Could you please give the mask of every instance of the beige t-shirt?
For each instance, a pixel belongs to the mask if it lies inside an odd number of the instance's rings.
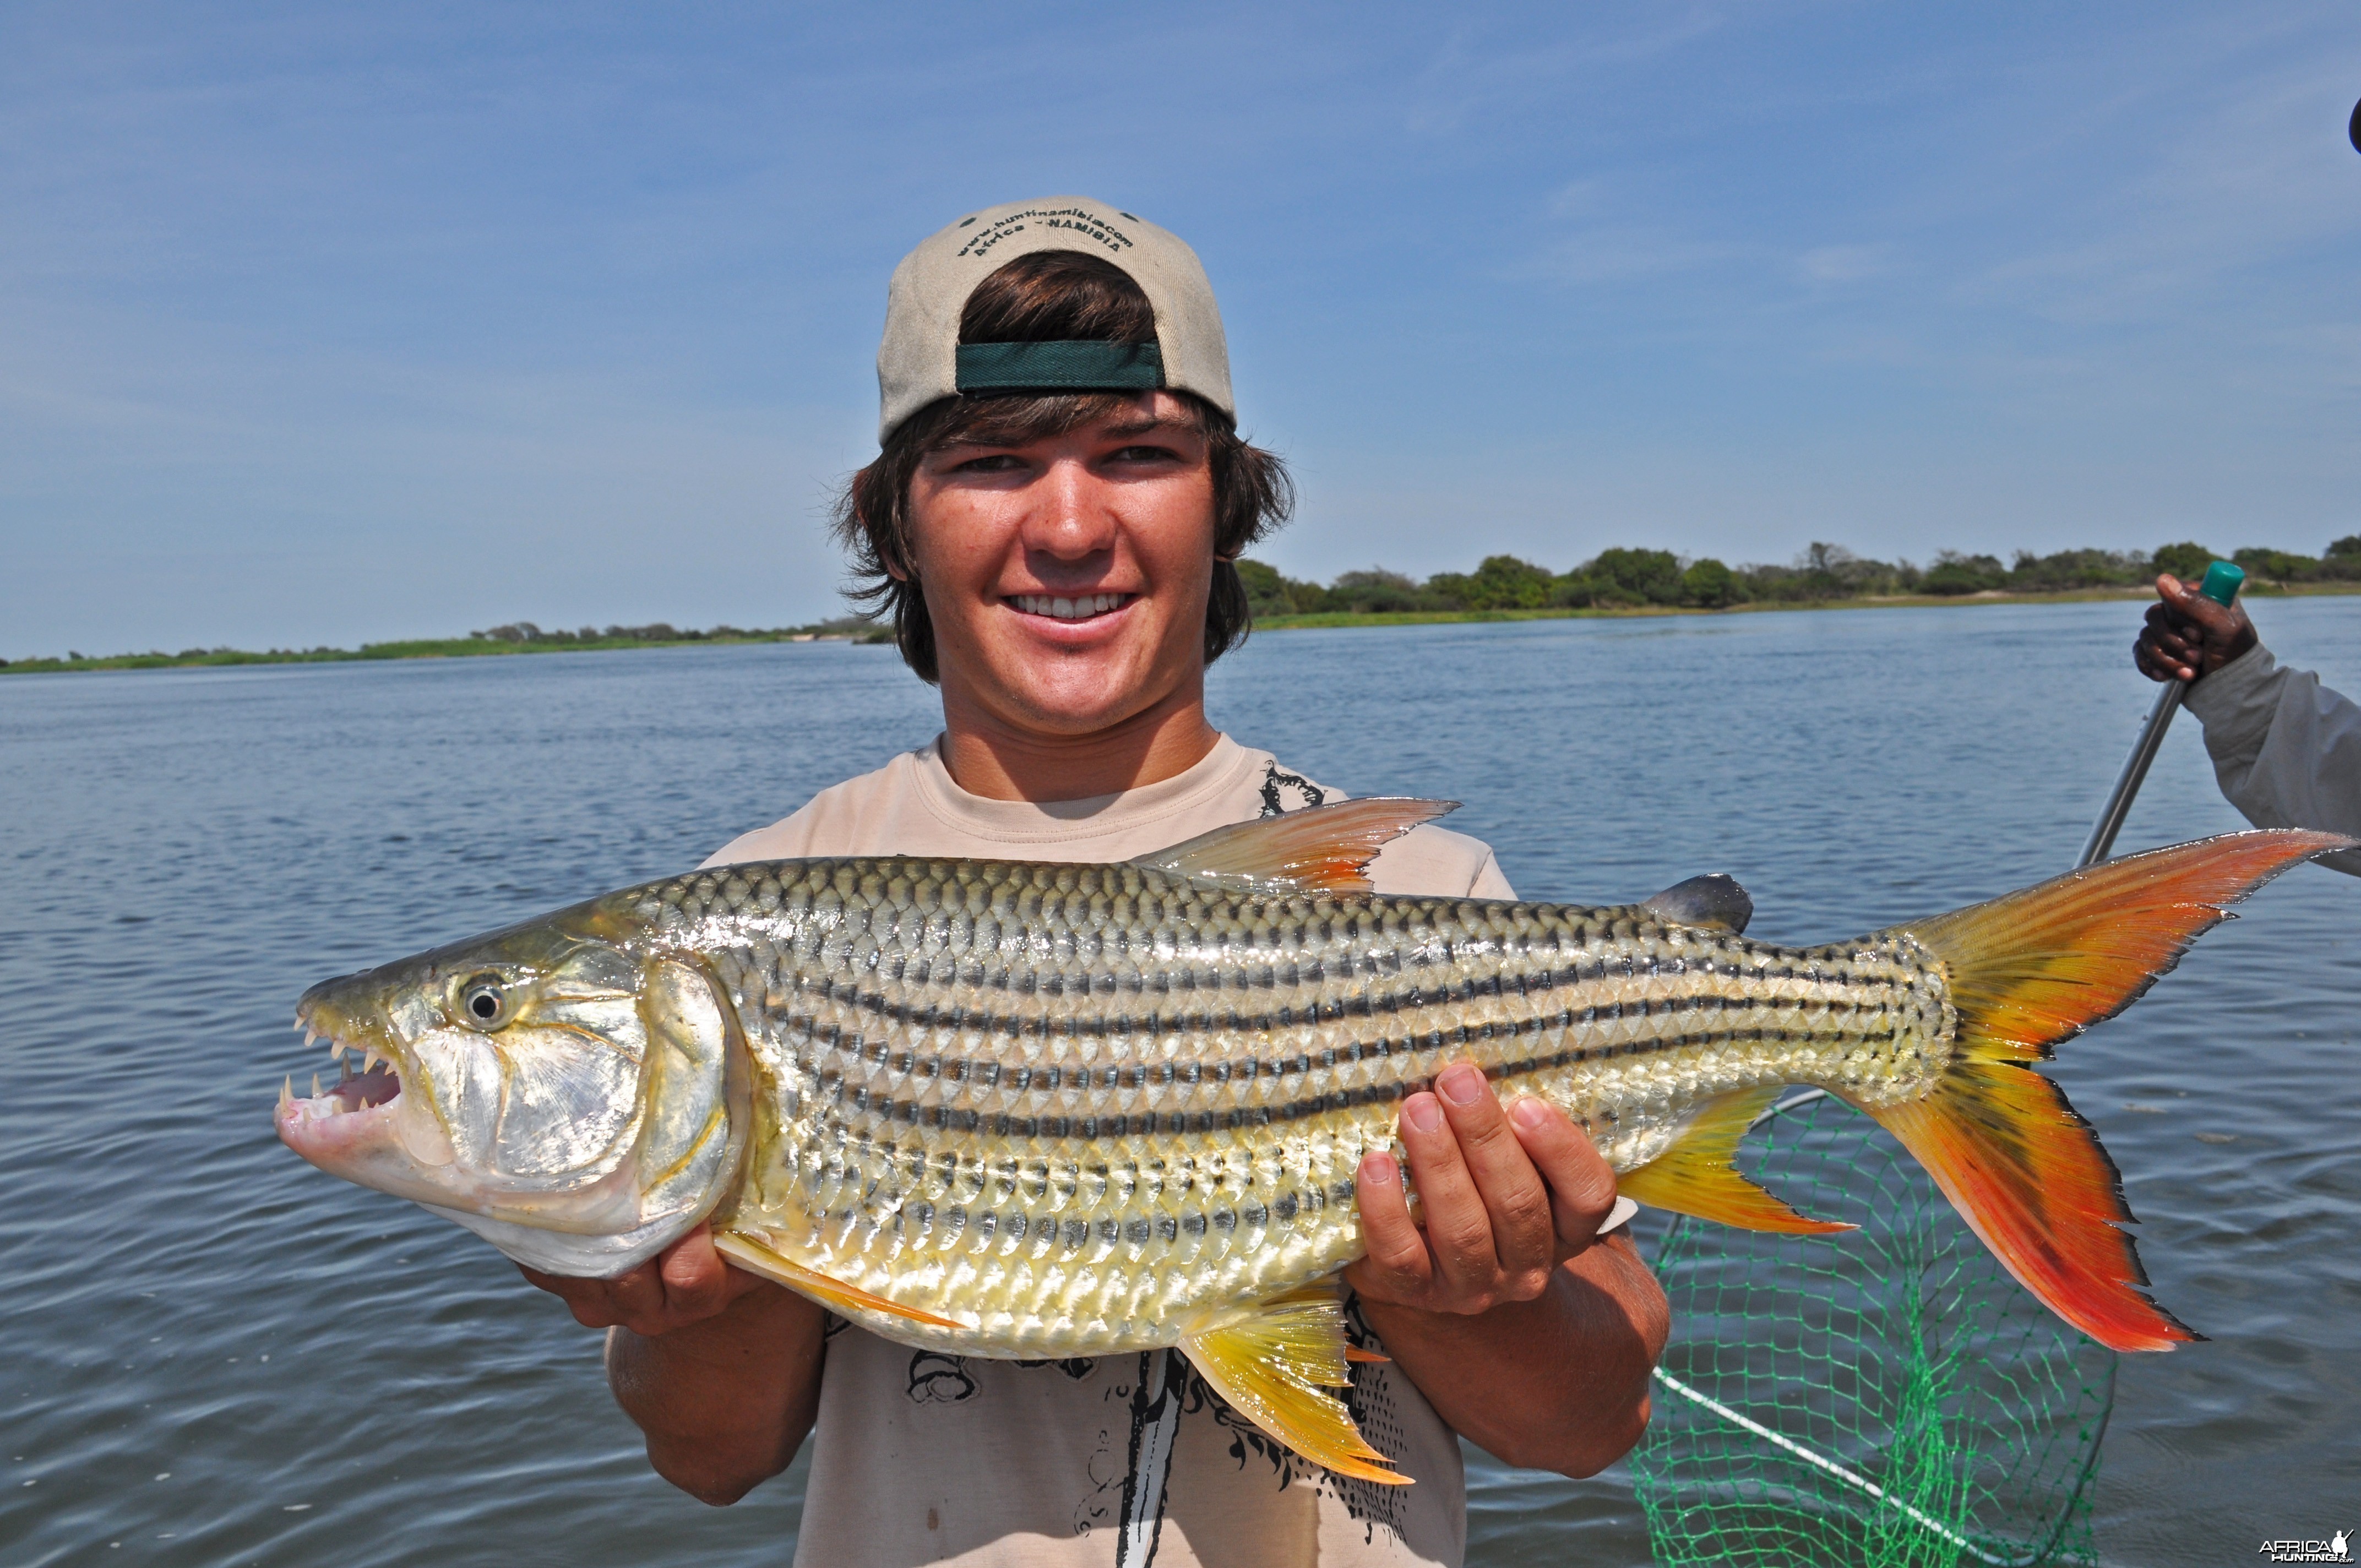
[[[1026,1568],[1159,1568],[1460,1563],[1465,1547],[1465,1478],[1455,1436],[1411,1382],[1389,1363],[1355,1363],[1347,1401],[1362,1430],[1416,1485],[1388,1487],[1336,1476],[1280,1447],[1226,1406],[1179,1356],[1166,1352],[1035,1364],[953,1356],[905,1347],[830,1319],[809,1484],[795,1562],[808,1568],[901,1568],[933,1563]],[[1224,736],[1204,760],[1175,778],[1110,796],[1060,803],[1012,803],[972,796],[950,779],[936,743],[895,757],[884,768],[823,791],[788,818],[735,839],[706,862],[895,853],[1070,861],[1120,861],[1238,821],[1345,798]],[[1487,845],[1465,836],[1424,826],[1387,845],[1368,870],[1379,892],[1504,898],[1514,896]],[[1170,1453],[1162,1491],[1140,1481]],[[1376,1345],[1356,1310],[1349,1313],[1356,1340]]]

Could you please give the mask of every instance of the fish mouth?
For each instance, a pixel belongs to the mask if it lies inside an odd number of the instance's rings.
[[[329,1054],[337,1066],[338,1079],[324,1087],[319,1074],[313,1074],[310,1095],[297,1095],[291,1073],[283,1084],[274,1113],[274,1128],[283,1143],[311,1164],[341,1175],[352,1175],[354,1168],[410,1146],[410,1153],[426,1155],[425,1165],[448,1163],[448,1144],[437,1126],[422,1141],[420,1122],[433,1123],[433,1116],[404,1118],[402,1070],[399,1058],[375,1044],[351,1045],[323,1029],[321,1018],[307,1008],[293,1026],[304,1031],[307,1048],[325,1035]],[[355,1071],[347,1052],[361,1057],[361,1070]],[[423,1141],[432,1146],[422,1150],[413,1146]]]

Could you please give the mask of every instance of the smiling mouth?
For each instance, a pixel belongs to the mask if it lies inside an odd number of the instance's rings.
[[[1023,613],[1070,621],[1087,620],[1116,611],[1138,597],[1135,594],[1102,593],[1070,598],[1031,594],[1008,595],[1004,601]]]

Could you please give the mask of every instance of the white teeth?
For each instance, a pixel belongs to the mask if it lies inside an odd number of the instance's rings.
[[[312,1076],[311,1097],[315,1100],[321,1097],[322,1090],[319,1076],[316,1072]]]
[[[379,1059],[379,1055],[372,1046],[366,1050],[363,1070],[364,1074],[374,1071]]]
[[[1016,605],[1023,612],[1064,620],[1079,620],[1111,611],[1121,607],[1126,596],[1119,594],[1100,594],[1071,598],[1034,595],[1015,595]]]
[[[279,1100],[279,1104],[282,1109],[292,1102],[291,1086],[291,1074],[289,1074],[282,1085],[282,1091]]]
[[[302,1030],[304,1035],[303,1047],[308,1049],[317,1037],[317,1029],[299,1020],[294,1026]]]

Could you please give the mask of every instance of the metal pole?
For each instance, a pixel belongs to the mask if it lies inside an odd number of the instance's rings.
[[[2186,683],[2175,678],[2164,683],[2075,865],[2079,870],[2107,859],[2173,718],[2185,696]],[[2232,604],[2246,576],[2243,570],[2230,562],[2215,561],[2209,567],[2199,592],[2226,608]]]

